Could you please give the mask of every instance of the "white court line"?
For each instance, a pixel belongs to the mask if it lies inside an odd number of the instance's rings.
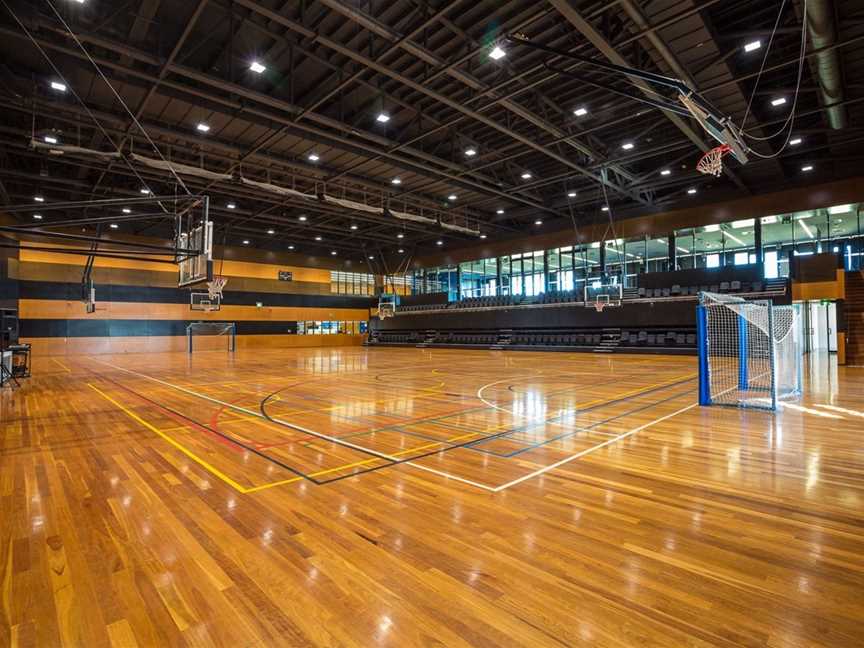
[[[156,378],[100,360],[95,361],[121,371],[143,378],[202,399],[266,420],[270,420],[318,438],[351,448],[390,461],[406,465],[450,479],[456,480],[492,492],[496,492],[493,487],[466,479],[461,477],[411,462],[406,462],[395,457],[334,437],[313,431],[298,425],[273,417],[269,419],[261,413],[229,403],[220,400]]]
[[[635,434],[647,428],[674,417],[698,406],[698,403],[694,403],[673,413],[664,416],[615,437],[597,445],[582,451],[548,466],[544,467],[526,475],[504,484],[493,488],[493,492],[499,492],[530,479],[538,476],[596,451],[606,446],[610,445]]]

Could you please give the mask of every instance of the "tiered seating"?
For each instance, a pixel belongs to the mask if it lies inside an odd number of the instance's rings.
[[[397,308],[397,313],[416,312],[424,312],[441,310],[446,309],[451,305],[444,302],[444,304],[429,304],[407,305],[399,305]]]
[[[696,333],[689,330],[661,331],[651,330],[626,330],[621,332],[620,347],[629,348],[654,347],[667,349],[682,348],[680,349],[695,348],[696,342]]]
[[[673,285],[669,287],[653,288],[624,289],[624,300],[641,299],[676,298],[683,297],[694,298],[701,292],[708,292],[732,294],[739,293],[743,295],[756,293],[785,294],[786,286],[786,279],[772,279],[774,280],[748,282],[736,281],[725,281],[712,285]]]
[[[481,297],[467,298],[451,304],[451,308],[459,309],[476,308],[490,308],[510,306],[518,302],[511,296],[485,296]]]
[[[694,329],[682,328],[672,330],[642,329],[606,329],[566,330],[448,331],[405,331],[372,333],[369,344],[394,344],[409,345],[422,344],[432,346],[459,347],[497,347],[528,350],[548,350],[552,349],[569,350],[594,350],[609,351],[617,348],[625,351],[638,349],[650,352],[686,351],[695,349],[696,337]]]

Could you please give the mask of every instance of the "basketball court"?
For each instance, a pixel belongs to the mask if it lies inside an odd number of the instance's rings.
[[[616,3],[569,0],[487,2],[178,0],[0,0],[0,392],[0,648],[216,646],[677,647],[855,647],[864,645],[864,162],[860,154],[862,28],[854,3],[831,0]]]

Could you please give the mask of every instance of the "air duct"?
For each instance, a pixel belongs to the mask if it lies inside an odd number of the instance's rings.
[[[817,53],[813,58],[812,68],[818,82],[823,106],[840,103],[844,100],[843,82],[838,49]],[[808,0],[807,5],[808,29],[814,49],[818,50],[833,46],[836,42],[836,33],[833,0]],[[841,129],[846,126],[847,118],[845,107],[840,105],[825,110],[829,126],[834,129]]]

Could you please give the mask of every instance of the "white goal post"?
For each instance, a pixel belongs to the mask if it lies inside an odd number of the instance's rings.
[[[187,339],[187,350],[190,355],[195,351],[225,351],[234,352],[236,348],[236,324],[225,322],[192,322],[186,327]]]
[[[776,410],[778,401],[793,399],[801,395],[802,371],[802,342],[798,325],[799,311],[796,305],[775,305],[769,300],[748,301],[730,295],[702,292],[697,310],[697,341],[699,360],[699,405],[724,405]]]

